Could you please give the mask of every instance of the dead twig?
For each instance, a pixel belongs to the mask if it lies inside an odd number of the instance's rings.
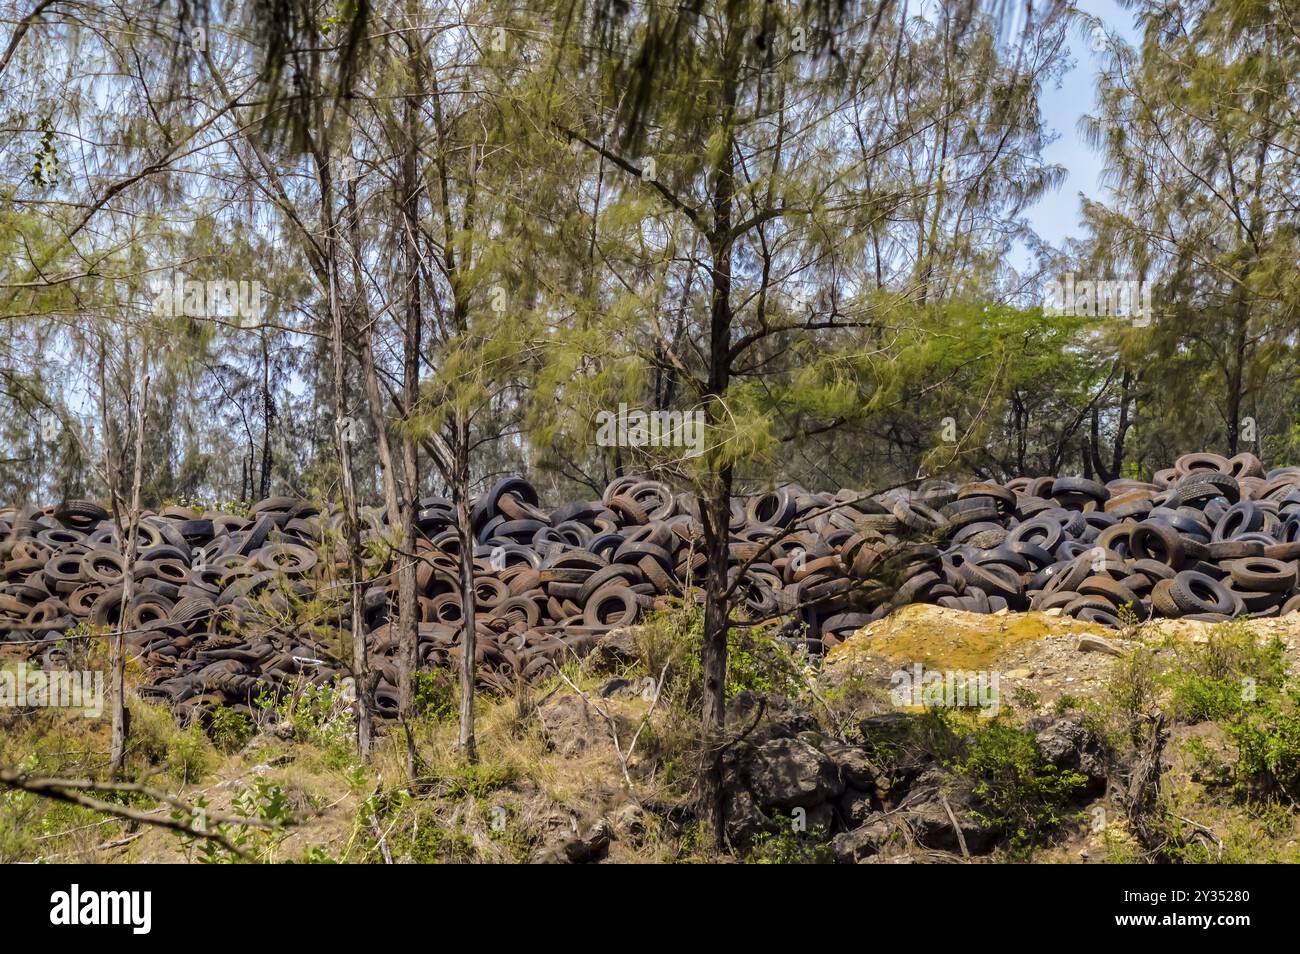
[[[129,821],[175,831],[194,837],[215,841],[244,860],[251,860],[246,852],[231,842],[224,833],[208,826],[234,825],[263,829],[274,827],[260,819],[209,812],[196,808],[182,799],[136,783],[124,782],[102,782],[86,779],[69,779],[34,777],[8,769],[0,769],[0,785],[81,807]],[[182,812],[180,817],[164,816],[99,799],[82,793],[86,791],[142,794],[149,798],[172,806]]]
[[[962,856],[968,860],[971,856],[964,835],[955,815],[945,795],[941,790],[938,794],[939,800],[943,808],[956,835]]]

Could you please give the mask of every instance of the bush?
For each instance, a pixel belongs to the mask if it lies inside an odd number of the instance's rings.
[[[1180,665],[1164,677],[1163,681],[1171,690],[1170,708],[1175,716],[1188,722],[1219,721],[1243,714],[1260,699],[1275,692],[1285,681],[1286,673],[1283,643],[1279,639],[1261,647],[1247,625],[1240,622],[1219,624],[1209,631],[1207,643],[1180,658]]]
[[[244,713],[225,707],[218,707],[213,714],[208,728],[209,736],[217,749],[227,754],[236,752],[244,748],[253,736],[255,726],[252,719]]]
[[[445,669],[413,672],[413,703],[416,711],[425,715],[437,722],[448,722],[456,720],[459,714],[459,681],[454,673]]]
[[[324,751],[329,764],[340,768],[350,763],[353,757],[353,737],[355,722],[353,710],[339,689],[331,685],[317,686],[303,683],[295,686],[291,691],[277,701],[267,696],[260,697],[258,703],[262,708],[273,710],[280,722],[291,726],[296,740],[306,742]]]
[[[168,746],[166,759],[168,770],[172,776],[183,784],[189,784],[200,780],[207,773],[210,763],[207,737],[199,726],[194,723],[175,735]]]
[[[953,763],[952,768],[970,782],[972,794],[980,805],[979,817],[1007,836],[1013,854],[1025,852],[1042,834],[1062,824],[1068,804],[1089,784],[1087,777],[1077,772],[1059,769],[1044,759],[1032,734],[996,719],[978,728],[965,739],[965,753]]]
[[[1287,692],[1270,693],[1255,705],[1240,712],[1225,724],[1226,734],[1238,753],[1234,776],[1239,791],[1245,795],[1282,796],[1291,801],[1300,795],[1300,690],[1294,689]]]
[[[777,831],[762,831],[754,836],[753,846],[743,859],[747,864],[834,864],[834,853],[824,829],[819,825],[806,832],[800,832],[784,827]]]
[[[745,691],[794,697],[805,689],[804,660],[791,649],[788,644],[773,634],[775,627],[742,625],[730,628],[728,635],[728,664],[725,694],[728,701]],[[636,632],[636,645],[641,664],[647,675],[656,678],[667,668],[664,684],[684,683],[691,699],[698,699],[703,683],[701,657],[704,635],[702,607],[691,605],[660,613],[650,614]]]
[[[1152,652],[1144,647],[1138,646],[1119,659],[1112,670],[1106,687],[1110,699],[1126,727],[1132,732],[1155,703],[1158,685]]]

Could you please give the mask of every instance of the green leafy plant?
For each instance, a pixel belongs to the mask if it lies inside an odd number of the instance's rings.
[[[1263,699],[1276,693],[1286,679],[1285,645],[1278,639],[1261,646],[1247,624],[1236,621],[1217,625],[1209,630],[1206,643],[1180,655],[1177,665],[1163,677],[1162,682],[1171,691],[1170,708],[1175,716],[1187,722],[1217,721],[1239,717]]]
[[[414,672],[413,699],[415,710],[431,718],[437,722],[446,722],[457,718],[459,710],[459,684],[455,675],[447,669]]]
[[[1060,769],[1043,759],[1033,734],[995,718],[966,737],[964,754],[952,763],[953,770],[969,782],[972,794],[980,806],[977,815],[1007,836],[1012,853],[1025,853],[1043,834],[1060,825],[1065,820],[1069,803],[1088,783],[1086,776],[1074,771]]]
[[[744,862],[754,864],[829,864],[834,862],[834,854],[828,840],[825,828],[815,824],[810,830],[801,832],[788,827],[755,833],[751,849],[745,855]]]
[[[246,714],[224,706],[215,709],[208,727],[208,734],[217,749],[228,754],[241,750],[253,737],[255,726],[253,720]]]

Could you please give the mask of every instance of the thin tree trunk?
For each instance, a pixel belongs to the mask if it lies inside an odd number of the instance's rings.
[[[417,100],[422,94],[420,48],[414,31],[407,30],[409,94],[404,101],[404,150],[402,172],[401,230],[403,238],[406,294],[402,407],[403,422],[408,424],[418,404],[421,327],[421,263],[419,249],[419,202]],[[415,436],[407,426],[402,428],[401,437],[404,490],[400,520],[402,554],[398,572],[399,606],[399,704],[407,736],[409,774],[413,777],[416,771],[414,745],[410,724],[413,717],[414,673],[418,663],[418,607],[416,589],[416,518],[419,496],[418,450]],[[415,23],[416,10],[413,3],[407,2],[408,13]]]
[[[702,779],[702,794],[712,825],[716,847],[724,847],[725,825],[722,783],[722,736],[726,722],[725,691],[728,657],[729,600],[727,596],[730,508],[734,471],[729,463],[719,463],[710,456],[702,511],[707,559],[703,645],[701,659],[704,687],[702,731],[707,751]],[[735,83],[727,83],[723,92],[722,122],[728,143],[720,153],[713,186],[713,219],[709,237],[711,249],[711,298],[709,351],[709,371],[706,394],[710,415],[717,424],[724,413],[722,406],[729,384],[731,365],[731,336],[733,317],[731,298],[733,247],[731,237],[734,195],[734,155],[731,134],[735,100]]]
[[[134,572],[138,548],[138,533],[143,462],[143,440],[149,381],[147,353],[142,350],[141,361],[142,377],[135,418],[133,474],[131,499],[124,528],[122,518],[120,494],[111,488],[115,527],[124,552],[123,588],[117,627],[110,641],[110,661],[113,704],[111,720],[110,775],[115,778],[119,776],[124,761],[129,730],[129,716],[125,701],[125,632],[130,626],[129,607],[134,598]],[[128,350],[127,375],[131,374]]]
[[[1111,456],[1110,479],[1118,478],[1122,473],[1125,456],[1125,445],[1127,433],[1131,425],[1130,406],[1131,408],[1133,380],[1131,372],[1126,368],[1123,373],[1121,380],[1119,418]]]
[[[1240,313],[1247,307],[1243,304],[1238,306],[1239,313],[1234,322],[1234,343],[1232,359],[1227,385],[1228,410],[1227,417],[1228,456],[1235,456],[1239,450],[1239,440],[1243,394],[1244,366],[1246,358],[1247,344],[1246,340],[1248,319]]]
[[[259,488],[260,499],[265,499],[270,496],[272,459],[271,442],[271,421],[273,414],[272,400],[269,383],[269,357],[265,326],[263,325],[260,332],[262,371],[262,395],[263,437],[261,459],[261,470]]]
[[[476,746],[474,706],[476,682],[475,664],[476,646],[476,631],[475,627],[476,605],[473,574],[473,553],[475,542],[469,504],[468,429],[458,410],[454,423],[455,432],[452,490],[454,508],[459,534],[462,623],[459,724],[458,746],[466,760],[472,762],[476,760]]]
[[[328,160],[317,156],[317,167],[321,182],[323,223],[325,227],[328,307],[330,311],[333,366],[333,394],[335,409],[335,436],[344,508],[344,525],[349,571],[350,623],[352,643],[352,664],[356,703],[358,752],[363,760],[370,759],[373,733],[370,695],[368,655],[362,602],[363,596],[364,568],[362,559],[358,507],[353,474],[350,442],[353,424],[347,413],[345,362],[346,347],[342,306],[339,299],[337,228],[331,205],[332,198]]]
[[[458,747],[467,762],[476,760],[476,743],[474,704],[476,685],[476,605],[473,575],[474,531],[470,521],[469,490],[470,426],[463,409],[457,408],[449,421],[451,442],[441,441],[441,453],[433,455],[438,469],[451,490],[459,535],[459,563],[462,621]],[[443,271],[450,287],[452,302],[451,336],[464,335],[468,327],[468,298],[459,265],[472,260],[472,246],[467,240],[462,257],[457,257],[457,231],[455,227],[447,160],[452,148],[443,116],[436,72],[420,72],[420,86],[428,91],[439,144],[434,157],[438,188],[438,203],[443,235]],[[463,202],[464,214],[461,233],[472,236],[476,199],[476,150],[471,147],[467,162],[467,185]]]

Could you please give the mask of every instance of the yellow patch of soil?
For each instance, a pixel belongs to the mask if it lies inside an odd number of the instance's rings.
[[[980,614],[923,604],[911,604],[860,630],[832,649],[827,658],[828,667],[848,663],[861,654],[877,655],[890,660],[919,662],[937,668],[975,670],[991,668],[994,661],[1007,649],[1018,644],[1046,638],[1090,634],[1114,640],[1116,634],[1102,626],[1040,612],[1011,613],[1000,615]]]

